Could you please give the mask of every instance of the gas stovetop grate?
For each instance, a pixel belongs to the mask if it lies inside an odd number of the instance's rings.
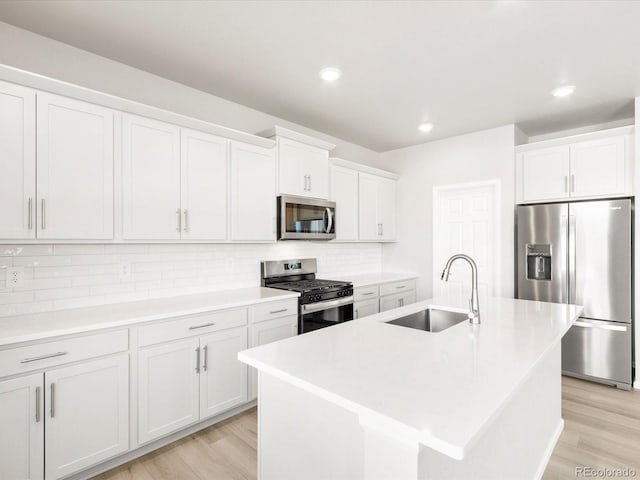
[[[283,289],[302,292],[306,292],[323,290],[344,287],[349,287],[351,286],[350,282],[315,279],[308,279],[310,280],[305,280],[285,282],[277,283],[269,285],[269,287],[274,288]]]

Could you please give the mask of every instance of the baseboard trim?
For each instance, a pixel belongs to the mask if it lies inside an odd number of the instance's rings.
[[[252,408],[257,405],[257,401],[254,400],[225,412],[221,414],[185,428],[149,443],[128,451],[94,466],[65,478],[65,480],[85,480],[129,462],[171,443],[229,418]]]
[[[552,436],[543,456],[538,468],[535,478],[537,480],[541,480],[558,441],[561,435],[564,428],[564,420],[561,418]]]

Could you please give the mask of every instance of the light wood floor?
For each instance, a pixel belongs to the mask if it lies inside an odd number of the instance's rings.
[[[561,480],[577,478],[576,467],[608,468],[633,468],[636,473],[635,477],[640,479],[640,391],[625,392],[614,388],[570,378],[563,377],[563,415],[565,427],[542,480]],[[257,412],[255,408],[176,442],[95,478],[102,480],[256,480],[256,458]]]

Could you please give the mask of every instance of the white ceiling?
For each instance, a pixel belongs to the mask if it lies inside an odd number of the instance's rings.
[[[382,151],[515,122],[530,136],[633,116],[632,98],[640,94],[640,1],[533,2],[507,1],[484,2],[324,1],[149,1],[5,0],[0,2],[0,20],[378,151]],[[336,85],[324,85],[317,73],[325,65],[339,65],[345,74]],[[551,98],[550,90],[563,83],[576,84],[577,91],[570,99]],[[416,127],[422,121],[432,121],[436,126],[430,134],[419,133]]]

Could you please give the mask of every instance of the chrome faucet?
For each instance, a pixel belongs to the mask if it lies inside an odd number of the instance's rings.
[[[480,317],[478,295],[477,266],[475,262],[470,256],[463,254],[455,254],[449,258],[441,275],[441,280],[448,281],[450,272],[451,265],[458,259],[462,259],[468,262],[471,268],[472,276],[472,289],[471,296],[469,303],[470,310],[468,316],[470,323],[475,324],[480,324]]]

